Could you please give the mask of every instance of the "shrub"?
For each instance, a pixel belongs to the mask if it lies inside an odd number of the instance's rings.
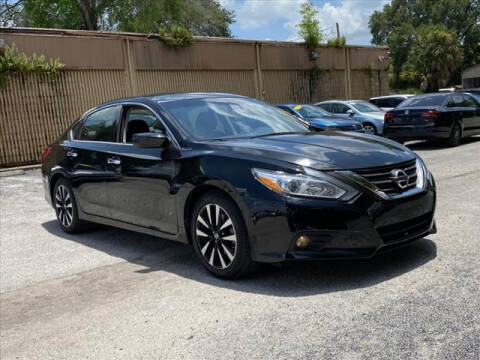
[[[166,28],[159,28],[159,36],[160,38],[166,46],[171,48],[178,49],[178,48],[190,45],[193,43],[194,39],[192,35],[189,30],[183,27],[176,25],[172,25],[169,32]]]
[[[318,11],[313,4],[307,2],[302,4],[300,10],[300,14],[302,18],[301,22],[297,25],[299,29],[299,36],[305,41],[305,45],[310,51],[314,51],[319,45],[322,39],[322,34],[319,25],[319,20],[317,19]]]
[[[57,59],[47,61],[44,55],[37,56],[36,54],[29,56],[22,52],[19,52],[14,43],[12,46],[5,45],[4,53],[0,56],[0,88],[3,88],[7,85],[8,81],[12,75],[32,73],[40,75],[46,75],[49,77],[53,77],[57,75],[58,70],[64,67],[64,64]]]
[[[328,40],[327,43],[328,46],[331,46],[339,48],[346,45],[346,40],[345,36],[341,36],[340,38],[336,37]]]

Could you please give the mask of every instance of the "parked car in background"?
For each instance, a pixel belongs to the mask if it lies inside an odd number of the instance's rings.
[[[376,97],[370,98],[369,101],[373,104],[385,111],[388,111],[394,108],[395,108],[401,103],[408,98],[415,96],[411,94],[406,94],[402,95],[400,94],[398,95],[392,95]]]
[[[335,115],[360,121],[362,123],[365,133],[381,135],[383,134],[383,124],[385,112],[376,106],[364,100],[349,100],[345,101],[339,100],[331,100],[317,103],[315,105]]]
[[[480,96],[480,88],[472,88],[470,89],[462,89],[457,91],[457,92],[466,93],[476,94],[476,95]]]
[[[480,134],[480,102],[474,98],[474,96],[466,93],[456,92],[450,93],[437,93],[421,95],[408,99],[394,109],[385,114],[385,120],[384,135],[389,138],[402,142],[409,140],[426,139],[444,139],[448,145],[453,146],[459,145],[462,138],[465,137]]]
[[[342,117],[334,115],[317,106],[300,104],[278,104],[276,106],[294,116],[297,118],[306,122],[312,130],[319,131],[347,131],[364,132],[363,127],[361,122],[353,119],[346,119]]]
[[[257,262],[273,262],[335,258],[369,258],[380,252],[412,242],[436,231],[434,219],[436,192],[433,178],[421,158],[407,148],[390,140],[356,133],[330,132],[324,135],[310,130],[301,122],[277,108],[236,94],[171,94],[115,100],[90,109],[56,141],[45,150],[42,156],[42,173],[46,199],[51,203],[61,227],[67,234],[83,231],[86,220],[191,244],[204,267],[217,276],[225,278],[237,278],[253,270]]]

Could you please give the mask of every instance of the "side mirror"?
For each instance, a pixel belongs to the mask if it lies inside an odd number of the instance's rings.
[[[350,116],[353,116],[355,113],[352,109],[349,109],[349,111],[348,109],[346,113]]]
[[[167,135],[160,133],[137,133],[132,136],[132,142],[134,146],[141,148],[160,148],[165,146],[169,142]]]

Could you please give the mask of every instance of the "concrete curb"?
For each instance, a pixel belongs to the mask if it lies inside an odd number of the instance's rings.
[[[41,164],[36,164],[34,165],[29,165],[16,167],[0,169],[0,177],[5,177],[12,176],[21,175],[25,174],[25,171],[33,170],[41,168]]]

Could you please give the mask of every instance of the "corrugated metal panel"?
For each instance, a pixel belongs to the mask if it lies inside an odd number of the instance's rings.
[[[62,71],[57,79],[52,81],[46,78],[33,75],[16,76],[12,77],[6,89],[0,90],[0,166],[6,166],[39,162],[42,150],[64,132],[68,126],[86,110],[102,102],[112,99],[126,96],[125,75],[124,71],[78,70],[78,71]]]
[[[140,95],[175,92],[223,92],[243,95],[251,97],[255,97],[255,92],[254,71],[172,71],[150,70],[137,71],[138,89]]]
[[[344,71],[326,70],[322,71],[262,71],[265,96],[265,101],[272,103],[312,103],[326,99],[337,98],[345,98],[345,84]]]

